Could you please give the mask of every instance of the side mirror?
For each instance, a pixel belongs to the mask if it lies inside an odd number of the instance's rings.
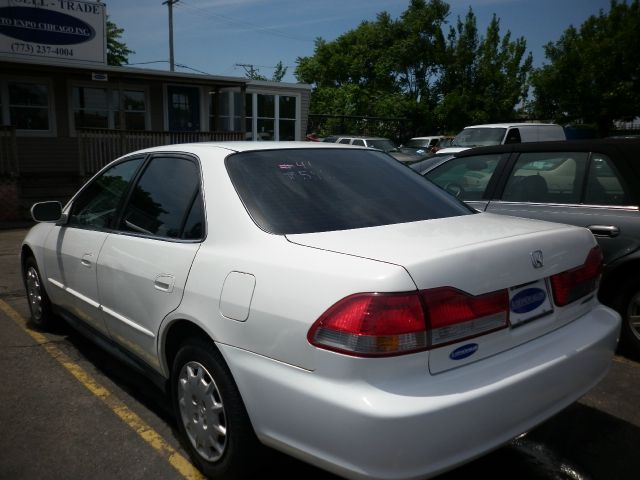
[[[37,222],[57,222],[61,220],[62,216],[62,206],[60,202],[56,201],[49,201],[45,202],[40,202],[33,205],[30,212],[33,219]]]

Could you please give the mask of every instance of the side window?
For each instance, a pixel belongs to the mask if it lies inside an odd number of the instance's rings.
[[[492,154],[471,157],[455,158],[434,169],[424,176],[429,179],[442,188],[462,200],[481,200],[488,184],[501,158],[501,154]]]
[[[109,227],[136,171],[142,163],[143,157],[122,162],[108,169],[95,179],[81,192],[72,205],[68,225],[95,228],[104,228]]]
[[[521,137],[520,132],[518,128],[511,128],[508,132],[504,143],[507,144],[514,144],[521,143]]]
[[[182,235],[182,239],[193,240],[204,238],[204,215],[202,198],[199,191],[192,205],[188,216],[186,220]]]
[[[130,200],[125,209],[120,228],[123,230],[170,238],[180,238],[187,215],[200,184],[198,168],[195,162],[185,158],[175,157],[157,157],[152,159],[145,169],[133,190]]]
[[[354,145],[361,146],[365,146],[364,140],[360,139],[354,139],[352,144]]]
[[[627,196],[620,177],[611,161],[609,157],[603,154],[593,153],[591,159],[587,180],[584,202],[585,204],[600,205],[626,205],[630,203],[630,199]]]
[[[542,203],[576,204],[580,201],[582,185],[587,164],[588,152],[544,152],[542,153],[521,153],[509,177],[502,197],[503,201]]]
[[[344,138],[340,139],[338,143],[344,144],[348,144],[350,143],[350,139],[348,138]]]

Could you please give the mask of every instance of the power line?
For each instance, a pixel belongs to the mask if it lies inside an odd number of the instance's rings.
[[[305,42],[313,43],[315,40],[293,36],[274,28],[245,21],[214,13],[199,6],[195,6],[182,0],[177,6],[184,7],[191,10],[197,11],[204,15],[230,24],[234,24],[250,28],[257,33],[260,33]]]

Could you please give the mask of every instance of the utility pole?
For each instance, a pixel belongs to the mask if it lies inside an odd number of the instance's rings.
[[[169,28],[169,48],[170,56],[169,60],[170,64],[170,70],[172,73],[175,69],[174,55],[173,36],[173,5],[177,3],[180,0],[165,0],[162,4],[168,6]]]
[[[240,67],[242,67],[245,71],[248,76],[249,74],[249,78],[254,79],[256,75],[257,71],[252,64],[242,64],[236,63],[235,66]]]

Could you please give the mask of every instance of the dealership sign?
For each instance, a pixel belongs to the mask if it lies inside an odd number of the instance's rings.
[[[0,0],[0,54],[23,58],[47,58],[59,62],[73,62],[106,64],[105,5],[93,2],[70,0]]]

